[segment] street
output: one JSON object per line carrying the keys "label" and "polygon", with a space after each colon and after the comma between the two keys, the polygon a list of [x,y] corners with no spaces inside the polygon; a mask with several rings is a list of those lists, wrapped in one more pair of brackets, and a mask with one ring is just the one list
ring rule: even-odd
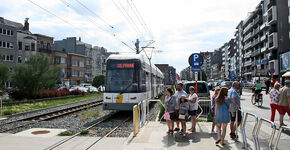
{"label": "street", "polygon": [[[262,107],[257,107],[257,105],[252,105],[251,100],[251,96],[252,94],[245,90],[244,89],[241,98],[241,107],[244,113],[245,112],[250,112],[257,115],[259,117],[261,117],[270,120],[271,113],[270,104],[270,99],[269,95],[265,95],[265,91],[262,91],[263,97],[263,103]],[[261,149],[267,149],[268,141],[269,141],[272,130],[272,129],[269,124],[268,124],[264,122],[261,127],[259,138]],[[289,145],[290,135],[289,133],[286,134],[282,132],[278,147],[280,149],[288,149],[287,145]],[[251,133],[255,122],[253,117],[249,116],[247,120],[248,120],[246,126],[246,132],[248,139],[252,139]],[[279,127],[279,114],[276,110],[275,119],[275,121],[277,128]],[[290,121],[289,117],[285,114],[284,120],[285,124],[290,125]],[[274,141],[276,140],[277,130],[276,131]],[[241,135],[240,137],[240,142],[241,140]]]}

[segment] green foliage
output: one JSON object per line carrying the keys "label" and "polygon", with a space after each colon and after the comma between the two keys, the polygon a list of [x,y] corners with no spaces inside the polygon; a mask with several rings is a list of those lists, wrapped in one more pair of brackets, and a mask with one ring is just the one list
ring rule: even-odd
{"label": "green foliage", "polygon": [[96,87],[98,87],[105,84],[105,76],[103,75],[100,75],[96,76],[93,80],[93,81],[92,85]]}
{"label": "green foliage", "polygon": [[89,132],[89,130],[82,130],[80,133],[80,135],[87,135]]}
{"label": "green foliage", "polygon": [[57,135],[62,136],[72,136],[73,134],[73,132],[71,131],[63,131],[65,132],[61,132],[61,133]]}
{"label": "green foliage", "polygon": [[61,78],[61,69],[57,67],[50,65],[50,61],[49,57],[41,55],[31,56],[30,58],[25,64],[18,66],[15,70],[15,72],[12,78],[13,80],[14,85],[21,90],[23,90],[28,91],[32,93],[36,93],[40,91],[42,89],[50,89],[54,88]]}
{"label": "green foliage", "polygon": [[9,69],[8,65],[7,65],[0,61],[0,89],[4,89],[5,87],[5,82],[8,80],[9,76]]}

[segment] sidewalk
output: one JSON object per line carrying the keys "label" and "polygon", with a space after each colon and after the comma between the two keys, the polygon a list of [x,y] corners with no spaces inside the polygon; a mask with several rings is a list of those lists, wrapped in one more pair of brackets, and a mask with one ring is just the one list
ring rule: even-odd
{"label": "sidewalk", "polygon": [[[241,135],[238,143],[230,139],[228,135],[229,131],[229,126],[227,130],[226,141],[225,139],[226,146],[222,147],[221,145],[214,145],[218,135],[211,135],[210,133],[211,127],[211,123],[203,122],[197,122],[197,132],[193,133],[188,133],[186,137],[184,137],[176,133],[173,135],[167,135],[166,133],[167,129],[167,125],[165,123],[153,122],[149,122],[140,132],[135,138],[129,137],[127,143],[126,141],[121,149],[130,150],[142,149],[151,150],[166,150],[166,149],[170,150],[183,149],[181,150],[194,149],[212,150],[215,149],[222,149],[241,150],[243,146],[242,142]],[[187,123],[187,127],[190,127],[190,123]],[[252,148],[253,144],[248,140]]]}
{"label": "sidewalk", "polygon": [[[207,122],[198,122],[196,128],[198,132],[192,133],[188,133],[186,137],[183,137],[177,133],[173,135],[167,135],[166,132],[168,130],[165,122],[148,122],[134,138],[132,133],[128,138],[121,138],[111,137],[105,138],[98,142],[91,150],[176,150],[180,149],[185,150],[190,149],[215,150],[222,149],[241,150],[243,146],[241,138],[241,135],[238,143],[230,139],[229,134],[229,126],[227,130],[226,141],[226,146],[222,147],[221,145],[214,145],[218,135],[210,135],[211,123]],[[28,150],[44,149],[66,137],[53,136],[39,137],[35,136],[33,137],[29,136],[25,136],[21,134],[0,134],[0,149],[8,149],[19,150],[30,149]],[[59,150],[81,150],[85,149],[100,137],[77,137],[69,142],[64,144],[57,148]],[[248,142],[253,149],[253,145],[249,139]],[[186,127],[190,127],[190,123],[188,122]]]}

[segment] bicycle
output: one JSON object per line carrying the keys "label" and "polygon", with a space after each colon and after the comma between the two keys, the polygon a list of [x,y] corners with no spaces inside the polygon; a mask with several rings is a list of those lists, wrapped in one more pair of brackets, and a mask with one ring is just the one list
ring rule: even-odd
{"label": "bicycle", "polygon": [[[263,102],[263,94],[262,93],[256,94],[254,93],[251,98],[251,101],[253,105],[257,104],[259,107],[262,106]],[[255,95],[257,95],[256,98],[255,100]]]}

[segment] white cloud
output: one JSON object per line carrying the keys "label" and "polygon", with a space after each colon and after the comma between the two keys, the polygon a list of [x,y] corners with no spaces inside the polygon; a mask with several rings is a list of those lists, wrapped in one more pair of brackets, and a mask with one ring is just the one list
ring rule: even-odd
{"label": "white cloud", "polygon": [[[211,51],[219,47],[225,42],[229,41],[234,34],[235,28],[239,21],[246,18],[248,12],[253,10],[260,0],[133,0],[153,34],[156,41],[156,49],[164,51],[161,53],[156,53],[153,57],[153,63],[167,63],[177,68],[178,72],[188,65],[187,60],[188,56],[193,52],[206,51]],[[66,20],[75,26],[81,31],[76,30],[67,24],[30,3],[28,0],[0,0],[1,5],[0,10],[2,17],[22,23],[26,17],[30,17],[30,29],[36,33],[46,34],[55,37],[56,40],[64,38],[68,36],[81,36],[84,41],[92,44],[106,47],[111,50],[115,51],[130,52],[130,50],[110,34],[113,32],[118,34],[121,40],[134,47],[133,41],[141,36],[132,27],[115,6],[112,0],[100,0],[96,1],[90,0],[82,0],[80,1],[104,19],[108,23],[114,26],[116,29],[111,29],[99,18],[95,16],[82,7],[74,0],[65,0],[73,5],[79,11],[96,21],[93,25],[87,18],[78,14],[73,10],[64,5],[60,0],[31,0]],[[133,14],[126,0],[114,0],[117,4],[122,3],[127,11],[132,15]],[[97,25],[111,33],[106,33],[99,29]],[[143,46],[147,43],[140,43]],[[139,24],[140,30],[143,30]],[[139,21],[135,18],[136,23]]]}

